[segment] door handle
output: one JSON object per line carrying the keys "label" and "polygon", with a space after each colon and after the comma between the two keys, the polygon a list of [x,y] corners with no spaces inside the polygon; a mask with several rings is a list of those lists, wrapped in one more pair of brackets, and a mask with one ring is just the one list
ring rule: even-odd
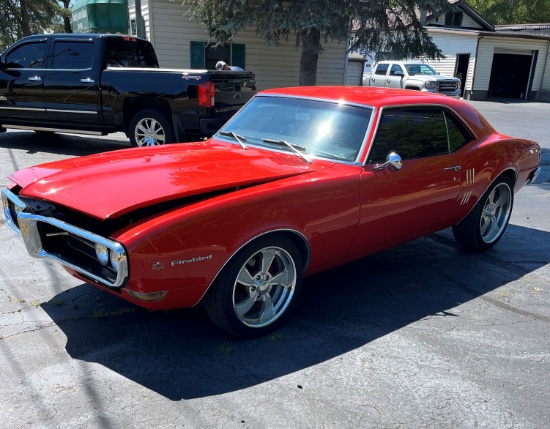
{"label": "door handle", "polygon": [[451,166],[453,167],[447,167],[443,169],[446,171],[458,171],[462,168],[459,166]]}
{"label": "door handle", "polygon": [[92,79],[88,77],[89,78],[86,78],[80,79],[80,82],[83,83],[93,83],[95,82],[94,79]]}
{"label": "door handle", "polygon": [[35,76],[28,77],[27,80],[32,81],[40,81],[43,79],[39,76],[35,75]]}

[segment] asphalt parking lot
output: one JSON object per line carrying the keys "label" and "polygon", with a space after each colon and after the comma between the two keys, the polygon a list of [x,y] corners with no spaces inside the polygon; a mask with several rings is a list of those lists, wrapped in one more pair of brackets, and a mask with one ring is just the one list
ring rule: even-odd
{"label": "asphalt parking lot", "polygon": [[[142,310],[74,279],[55,263],[28,258],[21,239],[0,219],[0,428],[468,428],[547,428],[550,421],[550,337],[550,162],[549,103],[472,102],[500,132],[533,139],[543,146],[543,170],[537,182],[516,195],[514,211],[507,232],[494,250],[476,255],[459,249],[449,229],[305,280],[299,311],[286,325],[268,337],[245,341],[227,336],[211,324],[200,308],[157,313]],[[99,138],[66,135],[40,136],[30,132],[12,131],[0,135],[0,187],[7,186],[9,172],[45,161],[128,147],[125,137],[120,134]]]}

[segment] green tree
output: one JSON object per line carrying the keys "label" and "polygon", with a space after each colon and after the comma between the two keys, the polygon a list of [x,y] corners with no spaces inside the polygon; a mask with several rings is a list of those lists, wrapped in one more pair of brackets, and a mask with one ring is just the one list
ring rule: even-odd
{"label": "green tree", "polygon": [[468,0],[468,3],[492,24],[509,24],[532,23],[550,22],[550,0]]}
{"label": "green tree", "polygon": [[[350,50],[391,54],[397,54],[405,58],[424,56],[431,59],[441,58],[442,54],[420,23],[418,11],[418,0],[183,0],[183,4],[190,5],[190,14],[205,24],[211,37],[221,43],[227,42],[242,29],[255,26],[258,35],[264,39],[267,44],[276,44],[294,38],[296,46],[301,48],[300,73],[300,85],[316,85],[317,60],[323,49],[323,43],[332,40],[347,44],[351,41]],[[449,6],[446,0],[433,0],[428,7],[432,10],[447,10]],[[426,8],[426,1],[421,2]]]}
{"label": "green tree", "polygon": [[54,0],[0,0],[0,9],[4,11],[0,16],[0,50],[4,50],[8,46],[12,44],[17,40],[21,38],[32,34],[39,33],[49,30],[70,32],[70,11],[69,6],[70,0],[59,0],[60,3]]}

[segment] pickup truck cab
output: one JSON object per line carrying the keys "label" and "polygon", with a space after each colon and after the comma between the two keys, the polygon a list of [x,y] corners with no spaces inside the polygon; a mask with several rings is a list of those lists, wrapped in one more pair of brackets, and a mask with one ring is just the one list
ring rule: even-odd
{"label": "pickup truck cab", "polygon": [[106,135],[110,133],[122,131],[128,136],[133,146],[155,145],[212,136],[230,117],[256,93],[255,76],[250,72],[204,70],[160,69],[153,46],[147,41],[127,35],[87,34],[55,34],[30,36],[20,40],[0,55],[0,131],[10,128]]}
{"label": "pickup truck cab", "polygon": [[437,71],[427,64],[417,61],[381,61],[376,64],[364,85],[369,86],[407,89],[438,93],[458,98],[461,96],[461,82],[459,78],[442,76]]}

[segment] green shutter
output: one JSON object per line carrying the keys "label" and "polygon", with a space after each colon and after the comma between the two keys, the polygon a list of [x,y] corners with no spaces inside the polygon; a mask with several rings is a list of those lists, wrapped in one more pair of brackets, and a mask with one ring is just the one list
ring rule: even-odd
{"label": "green shutter", "polygon": [[237,44],[233,43],[232,46],[232,51],[231,49],[232,54],[231,65],[240,67],[245,70],[245,45],[243,44]]}
{"label": "green shutter", "polygon": [[190,68],[195,69],[203,69],[205,66],[205,42],[198,42],[190,41]]}

